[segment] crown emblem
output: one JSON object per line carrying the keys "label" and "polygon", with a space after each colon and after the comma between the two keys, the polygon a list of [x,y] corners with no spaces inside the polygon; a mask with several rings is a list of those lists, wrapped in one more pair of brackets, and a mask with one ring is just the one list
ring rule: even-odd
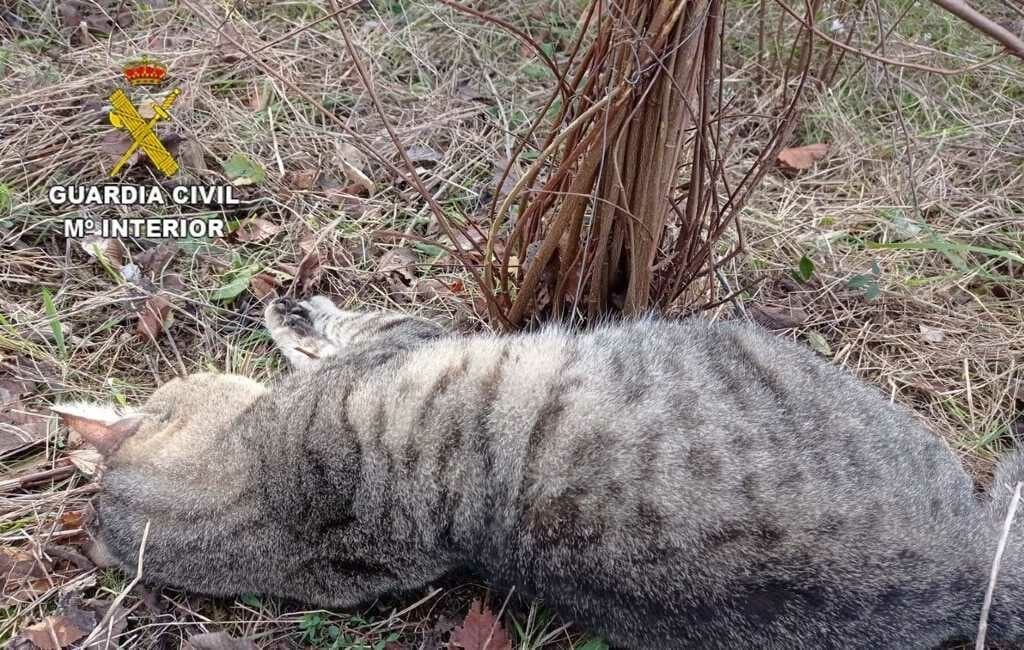
{"label": "crown emblem", "polygon": [[158,85],[163,82],[166,75],[166,68],[159,63],[148,59],[144,59],[130,63],[123,68],[123,73],[125,78],[131,86],[152,85]]}

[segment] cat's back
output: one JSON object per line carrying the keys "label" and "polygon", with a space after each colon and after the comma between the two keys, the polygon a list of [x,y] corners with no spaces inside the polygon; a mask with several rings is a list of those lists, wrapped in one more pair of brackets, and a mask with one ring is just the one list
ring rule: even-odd
{"label": "cat's back", "polygon": [[509,524],[520,525],[524,516],[538,525],[588,521],[589,529],[646,530],[655,522],[695,547],[770,543],[778,546],[833,545],[839,540],[949,538],[950,520],[972,522],[977,508],[970,481],[947,446],[874,389],[804,347],[743,323],[712,323],[695,319],[681,322],[645,320],[606,326],[578,336],[556,330],[496,340],[503,366],[483,422],[500,439],[502,484],[516,499],[509,509]]}
{"label": "cat's back", "polygon": [[[510,339],[501,391],[486,414],[487,435],[501,443],[489,482],[500,496],[496,514],[483,514],[498,525],[488,557],[503,558],[489,570],[511,581],[536,584],[542,597],[558,600],[563,592],[609,594],[607,604],[595,597],[594,611],[612,611],[624,594],[638,603],[635,624],[674,640],[724,638],[768,641],[777,625],[782,638],[806,638],[812,645],[840,627],[868,643],[892,632],[873,626],[864,612],[876,607],[907,614],[973,593],[979,570],[962,550],[986,546],[971,482],[945,444],[873,389],[803,347],[744,324],[645,320],[605,327],[577,336],[553,331]],[[673,616],[644,618],[665,602],[673,604]],[[547,370],[533,374],[516,371],[528,367]]]}

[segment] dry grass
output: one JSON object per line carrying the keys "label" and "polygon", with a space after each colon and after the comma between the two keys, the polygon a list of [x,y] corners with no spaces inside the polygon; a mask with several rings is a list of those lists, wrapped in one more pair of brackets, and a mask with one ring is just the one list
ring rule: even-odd
{"label": "dry grass", "polygon": [[[325,3],[250,3],[224,21],[224,5],[192,2],[156,9],[131,9],[122,27],[89,33],[62,25],[57,9],[74,3],[12,3],[0,15],[0,372],[32,383],[20,409],[36,413],[60,398],[138,401],[173,374],[211,367],[268,379],[280,364],[259,324],[261,304],[251,288],[228,300],[215,293],[242,275],[269,274],[283,291],[331,293],[352,305],[420,310],[466,329],[480,327],[480,305],[465,271],[429,239],[451,245],[407,179],[393,173],[399,159],[354,70],[333,20],[281,37],[325,15]],[[793,143],[830,142],[833,152],[813,170],[793,177],[770,173],[743,213],[746,254],[727,263],[719,277],[725,288],[748,287],[738,299],[704,315],[725,318],[733,308],[757,315],[780,306],[797,335],[914,409],[985,478],[995,456],[1022,427],[1024,331],[1024,65],[1005,59],[970,74],[942,77],[846,58],[836,84],[812,91]],[[467,225],[482,217],[500,170],[551,88],[551,75],[508,34],[436,4],[400,0],[365,4],[341,14],[383,106],[428,189],[451,218]],[[54,182],[100,182],[121,149],[111,146],[104,97],[118,81],[121,62],[144,50],[166,63],[185,91],[172,113],[184,175],[195,182],[223,183],[222,162],[242,152],[266,168],[266,180],[241,191],[247,203],[225,214],[232,221],[258,217],[280,229],[249,241],[185,241],[166,267],[142,263],[154,241],[126,241],[121,261],[142,266],[142,280],[125,281],[114,263],[107,269],[62,235],[63,212],[46,203],[45,188]],[[469,582],[347,613],[309,613],[289,604],[255,598],[219,602],[175,593],[127,597],[128,623],[117,642],[144,647],[170,644],[207,628],[257,637],[260,644],[375,648],[397,633],[404,647],[434,647],[481,588]],[[51,421],[50,436],[24,449],[0,454],[0,546],[37,558],[44,572],[0,609],[0,641],[51,612],[73,593],[110,600],[129,580],[116,572],[78,569],[67,551],[82,539],[79,513],[96,488],[89,477],[68,467],[68,448]],[[923,6],[912,6],[884,50],[889,57],[954,67],[984,60],[994,50],[953,20]],[[757,3],[731,3],[725,94],[734,113],[755,113],[776,98],[782,84],[770,55],[757,67]],[[556,60],[571,43],[578,14],[572,2],[491,3],[489,9],[551,47]],[[514,606],[518,648],[567,647],[579,640],[529,606]],[[298,86],[363,138],[382,159],[354,160],[377,186],[369,196],[353,187],[339,158],[353,159],[345,144],[360,144],[288,86]],[[146,297],[159,289],[171,299],[174,321],[156,342],[139,338],[135,324]],[[729,125],[738,170],[757,153],[758,133],[739,119]],[[878,30],[870,1],[859,20],[859,43],[870,45]],[[828,7],[819,25],[854,23],[839,3]],[[879,295],[871,301],[852,276],[871,276],[875,265]],[[128,176],[138,182],[160,182],[145,165],[134,165]],[[994,0],[977,5],[1009,20],[1020,18]],[[809,280],[793,277],[804,255],[815,263]],[[907,6],[882,2],[887,25]],[[121,209],[124,213],[174,214],[178,208]],[[393,248],[411,249],[415,258],[382,255]],[[769,55],[777,12],[769,10]],[[52,295],[53,314],[44,307],[43,287]]]}

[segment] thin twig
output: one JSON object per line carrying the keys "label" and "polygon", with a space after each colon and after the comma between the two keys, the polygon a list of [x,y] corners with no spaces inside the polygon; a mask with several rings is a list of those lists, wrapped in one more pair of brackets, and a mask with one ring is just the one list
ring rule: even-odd
{"label": "thin twig", "polygon": [[1013,522],[1021,497],[1022,482],[1017,482],[1004,522],[1001,536],[995,554],[979,622],[978,634],[975,646],[975,650],[984,650],[989,614],[993,600],[995,587],[1002,559]]}
{"label": "thin twig", "polygon": [[141,580],[143,571],[144,555],[150,528],[150,522],[148,518],[141,537],[138,556],[137,569],[134,577],[126,586],[115,598],[100,621],[82,644],[83,648],[89,646],[95,639],[112,620],[120,608],[121,604],[125,598]]}

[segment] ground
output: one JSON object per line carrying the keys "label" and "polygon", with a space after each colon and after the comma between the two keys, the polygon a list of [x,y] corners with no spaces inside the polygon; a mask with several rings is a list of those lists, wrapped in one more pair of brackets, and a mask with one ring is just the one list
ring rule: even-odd
{"label": "ground", "polygon": [[[445,242],[427,208],[405,179],[351,146],[360,137],[392,163],[399,159],[334,20],[315,21],[334,11],[327,2],[251,3],[226,3],[15,2],[0,7],[0,493],[0,567],[8,577],[0,607],[0,642],[53,614],[90,631],[132,577],[95,567],[83,554],[83,512],[96,487],[91,459],[47,414],[46,405],[73,398],[135,403],[175,374],[210,368],[269,379],[284,369],[259,321],[263,302],[276,293],[329,294],[348,307],[415,310],[467,331],[486,327],[470,279],[436,244]],[[824,4],[817,27],[841,40],[856,25],[854,45],[919,67],[886,65],[847,53],[833,79],[828,65],[818,67],[787,145],[828,144],[828,153],[808,170],[770,170],[742,213],[743,253],[721,268],[719,292],[737,290],[737,296],[698,317],[750,317],[804,342],[911,408],[961,456],[982,485],[1024,424],[1024,65],[930,3],[880,0],[857,9],[842,1]],[[381,109],[444,212],[458,219],[478,219],[513,148],[552,87],[550,72],[508,31],[431,1],[377,0],[338,7],[357,56],[372,80]],[[518,648],[602,648],[605,644],[554,619],[542,606],[512,602],[470,580],[457,580],[419,594],[374,604],[358,612],[315,612],[253,595],[230,601],[133,591],[112,611],[116,644],[173,647],[203,631],[222,631],[266,645],[344,648],[439,648],[475,598],[486,597]],[[231,233],[221,239],[65,239],[64,220],[98,216],[109,208],[50,206],[45,193],[53,183],[100,183],[131,141],[108,123],[106,97],[119,82],[122,64],[146,51],[183,90],[159,132],[182,166],[178,182],[234,184],[244,204],[223,210],[167,206],[113,209],[124,214],[227,216]],[[780,12],[768,6],[765,54],[758,54],[759,2],[735,0],[728,5],[724,92],[737,111],[768,112],[782,74],[775,37]],[[533,0],[521,3],[486,3],[487,10],[540,41],[557,62],[571,42],[582,7],[569,1]],[[990,0],[973,4],[1017,33],[1024,32],[1024,14],[1010,2]],[[152,167],[135,155],[125,174],[134,183],[160,182]],[[919,66],[971,69],[953,75],[924,71]],[[727,136],[744,143],[743,120]],[[879,20],[889,35],[878,48]]]}

